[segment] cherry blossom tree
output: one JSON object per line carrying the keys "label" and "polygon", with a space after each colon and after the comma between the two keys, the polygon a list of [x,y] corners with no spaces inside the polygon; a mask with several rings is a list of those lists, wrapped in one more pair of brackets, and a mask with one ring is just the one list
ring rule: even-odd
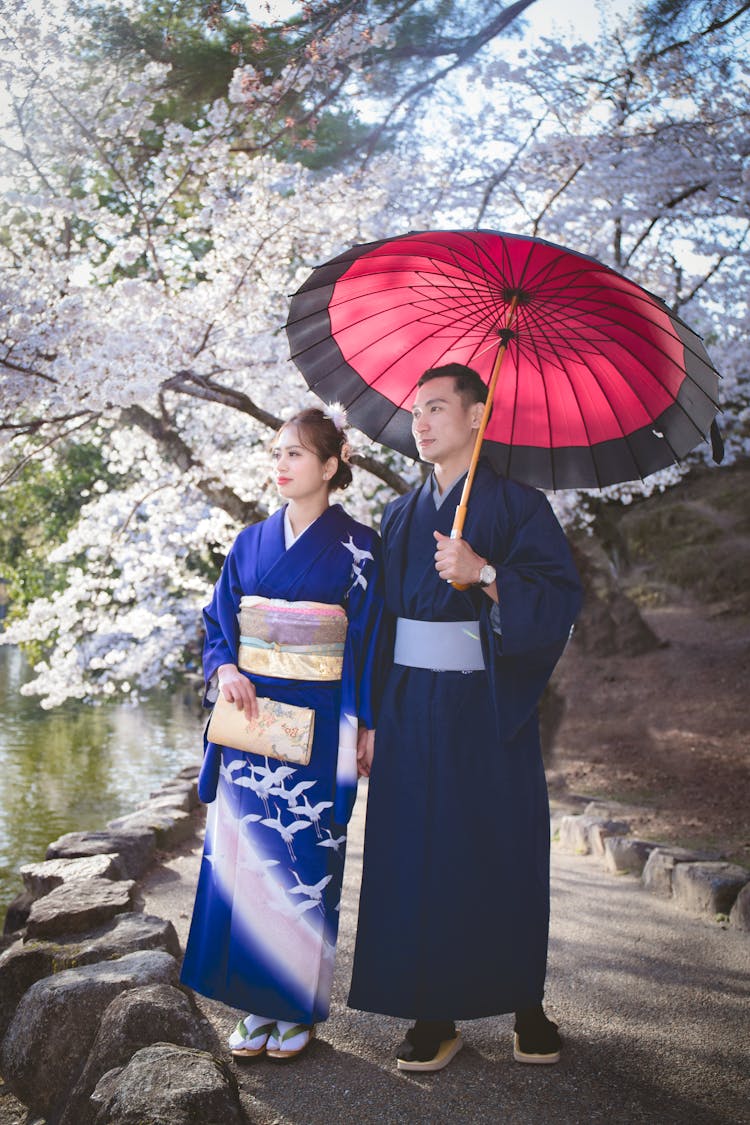
{"label": "cherry blossom tree", "polygon": [[[164,116],[170,93],[170,63],[132,53],[98,59],[90,22],[69,15],[41,21],[16,1],[3,25],[2,77],[9,96],[3,153],[6,176],[0,228],[0,296],[9,313],[0,342],[0,477],[19,482],[27,464],[52,465],[77,440],[96,446],[103,470],[82,496],[79,517],[47,554],[55,569],[47,591],[27,604],[16,589],[19,614],[4,639],[33,644],[39,656],[30,690],[46,705],[163,686],[198,657],[199,617],[219,561],[240,525],[262,517],[277,503],[269,484],[268,439],[283,417],[313,399],[290,363],[283,328],[290,297],[314,265],[353,244],[420,227],[483,225],[538,235],[593,253],[661,295],[702,332],[725,379],[730,445],[741,452],[748,428],[745,310],[739,298],[747,275],[747,178],[745,56],[727,48],[728,29],[706,33],[708,63],[687,67],[679,42],[663,53],[644,52],[643,32],[613,28],[602,45],[542,44],[509,58],[486,20],[481,43],[461,25],[412,43],[394,20],[397,9],[416,18],[420,5],[307,4],[303,22],[292,27],[289,52],[269,75],[241,53],[227,95],[192,110],[189,121]],[[375,88],[400,49],[405,70],[390,100],[363,106],[371,133],[352,158],[320,171],[291,158],[293,145],[315,137],[314,117],[337,106],[351,107],[369,83]],[[355,434],[358,473],[345,503],[357,517],[371,519],[389,496],[418,480],[418,468]],[[563,518],[593,519],[595,506],[578,494],[554,498]],[[637,485],[610,490],[609,497],[626,502],[644,491]],[[661,488],[680,477],[677,468],[646,483]],[[415,91],[415,66],[432,81]],[[409,109],[409,132],[395,127]]]}

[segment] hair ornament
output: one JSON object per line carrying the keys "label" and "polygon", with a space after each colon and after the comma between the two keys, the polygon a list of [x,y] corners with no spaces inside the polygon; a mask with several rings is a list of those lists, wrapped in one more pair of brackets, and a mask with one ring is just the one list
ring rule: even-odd
{"label": "hair ornament", "polygon": [[323,407],[323,414],[330,419],[338,431],[342,433],[347,424],[347,415],[345,407],[339,402],[335,402]]}

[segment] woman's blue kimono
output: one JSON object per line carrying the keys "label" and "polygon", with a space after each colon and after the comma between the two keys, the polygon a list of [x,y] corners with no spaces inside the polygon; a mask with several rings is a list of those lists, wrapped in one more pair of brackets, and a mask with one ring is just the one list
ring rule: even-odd
{"label": "woman's blue kimono", "polygon": [[549,906],[549,811],[538,732],[537,703],[570,634],[582,595],[566,539],[543,494],[498,477],[480,460],[469,504],[463,537],[496,567],[501,633],[491,619],[492,601],[476,587],[460,592],[437,576],[433,530],[449,535],[463,477],[437,510],[429,484],[389,504],[382,522],[387,608],[394,616],[430,621],[477,621],[485,664],[483,672],[437,671],[392,664],[384,690],[370,781],[357,941],[349,1005],[404,1018],[453,1019],[481,1017],[531,1007],[542,999],[546,966]]}
{"label": "woman's blue kimono", "polygon": [[315,709],[314,738],[309,766],[303,767],[208,744],[199,785],[204,800],[210,800],[202,865],[181,980],[201,993],[251,1013],[308,1024],[324,1019],[328,1013],[348,821],[356,792],[356,732],[358,723],[373,727],[377,641],[382,610],[380,545],[377,535],[333,504],[286,550],[282,509],[267,520],[242,531],[229,552],[211,602],[205,611],[204,671],[208,683],[222,663],[237,663],[240,597],[247,595],[343,605],[348,621],[341,681],[305,682],[251,674],[258,695]]}

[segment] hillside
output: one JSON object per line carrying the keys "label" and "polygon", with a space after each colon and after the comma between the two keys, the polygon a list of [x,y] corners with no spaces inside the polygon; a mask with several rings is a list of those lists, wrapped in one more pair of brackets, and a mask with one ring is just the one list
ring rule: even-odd
{"label": "hillside", "polygon": [[622,510],[611,528],[609,551],[617,563],[619,584],[635,601],[661,644],[639,655],[601,655],[574,638],[556,674],[555,685],[566,705],[548,763],[551,793],[605,797],[642,807],[630,818],[634,831],[649,838],[703,847],[750,866],[750,694],[747,683],[750,666],[750,463],[696,472],[672,490]]}

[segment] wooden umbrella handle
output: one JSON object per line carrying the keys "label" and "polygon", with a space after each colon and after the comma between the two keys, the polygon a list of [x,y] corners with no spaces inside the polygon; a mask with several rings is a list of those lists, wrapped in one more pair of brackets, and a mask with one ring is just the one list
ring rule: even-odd
{"label": "wooden umbrella handle", "polygon": [[[500,332],[502,342],[496,355],[488,387],[488,392],[469,467],[459,503],[456,509],[450,539],[461,539],[467,512],[469,500],[486,428],[488,423],[496,386],[503,358],[506,352],[514,319],[517,311],[518,297],[514,295],[509,305],[506,324]],[[450,583],[456,590],[466,590],[470,585],[452,582]]]}

